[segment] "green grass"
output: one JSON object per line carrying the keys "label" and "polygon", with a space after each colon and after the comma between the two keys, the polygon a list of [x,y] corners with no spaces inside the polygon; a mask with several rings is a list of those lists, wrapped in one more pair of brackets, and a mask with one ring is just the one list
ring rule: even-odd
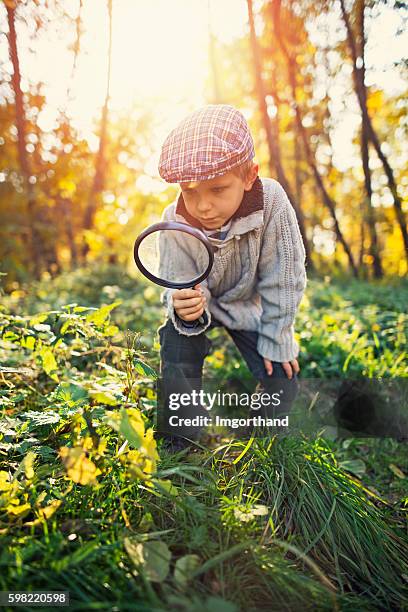
{"label": "green grass", "polygon": [[[359,610],[402,609],[408,583],[406,444],[389,439],[310,440],[300,437],[222,443],[217,448],[169,454],[160,445],[156,478],[171,484],[148,487],[149,471],[144,464],[145,481],[136,476],[128,450],[137,435],[125,422],[121,411],[119,433],[110,420],[124,406],[142,410],[146,429],[151,421],[154,404],[150,366],[158,370],[159,361],[156,331],[164,315],[158,303],[159,289],[131,278],[113,266],[97,270],[83,269],[3,295],[0,316],[0,413],[0,471],[9,474],[0,484],[0,589],[70,590],[72,610],[168,610],[220,612],[243,610]],[[301,345],[300,363],[303,376],[326,377],[367,376],[406,377],[407,285],[401,281],[392,287],[392,305],[387,285],[311,279],[296,325]],[[219,384],[234,386],[236,381],[250,381],[249,371],[222,329],[211,331],[215,351],[206,361],[206,372]],[[94,483],[80,484],[69,479],[57,452],[59,448],[85,444],[87,456],[101,472]],[[120,300],[113,312],[63,308],[67,303],[96,308]],[[62,502],[53,514],[40,520],[40,509],[54,503]],[[140,550],[157,552],[140,566]],[[12,495],[6,490],[12,477],[17,487]],[[13,506],[28,506],[21,515],[13,513]],[[152,571],[166,573],[159,581],[152,580]],[[33,321],[32,314],[47,311],[47,316]],[[35,453],[32,474],[28,460],[30,451]],[[97,449],[101,438],[106,441],[106,450]]]}

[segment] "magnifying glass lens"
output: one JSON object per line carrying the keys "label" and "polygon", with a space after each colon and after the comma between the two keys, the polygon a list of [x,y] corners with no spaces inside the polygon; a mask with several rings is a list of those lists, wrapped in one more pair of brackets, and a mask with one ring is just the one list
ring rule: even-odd
{"label": "magnifying glass lens", "polygon": [[208,268],[210,259],[207,249],[199,239],[187,233],[178,230],[164,229],[148,234],[140,243],[138,249],[138,255],[141,263],[150,274],[163,281],[173,283],[187,283],[203,274]]}

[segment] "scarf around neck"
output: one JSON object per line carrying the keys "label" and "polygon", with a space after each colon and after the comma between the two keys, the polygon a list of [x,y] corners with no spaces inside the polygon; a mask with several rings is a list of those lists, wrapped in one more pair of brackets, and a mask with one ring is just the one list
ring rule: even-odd
{"label": "scarf around neck", "polygon": [[[259,210],[263,210],[264,205],[263,190],[262,182],[258,175],[249,191],[245,191],[239,207],[232,216],[228,219],[224,225],[228,224],[232,220],[248,216],[253,213]],[[182,193],[181,191],[177,200],[176,209],[175,213],[183,216],[188,223],[194,227],[201,229],[204,229],[198,220],[188,213]]]}

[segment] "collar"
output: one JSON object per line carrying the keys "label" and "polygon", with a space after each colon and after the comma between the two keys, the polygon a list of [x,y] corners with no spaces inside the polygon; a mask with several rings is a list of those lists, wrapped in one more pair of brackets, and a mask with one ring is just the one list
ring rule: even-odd
{"label": "collar", "polygon": [[[228,233],[228,238],[235,235],[245,233],[263,224],[264,214],[264,198],[262,182],[258,175],[250,191],[245,191],[239,207],[230,219],[231,223],[230,229]],[[181,191],[177,200],[175,212],[176,220],[187,223],[200,229],[204,229],[198,220],[191,215],[187,211]],[[216,243],[221,242],[219,239],[210,239]]]}

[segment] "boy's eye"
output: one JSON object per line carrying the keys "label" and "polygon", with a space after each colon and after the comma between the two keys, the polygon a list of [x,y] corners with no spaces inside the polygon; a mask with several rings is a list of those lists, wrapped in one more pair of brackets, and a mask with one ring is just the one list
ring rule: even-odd
{"label": "boy's eye", "polygon": [[218,193],[224,190],[226,188],[224,187],[216,187],[211,190],[215,193]]}

